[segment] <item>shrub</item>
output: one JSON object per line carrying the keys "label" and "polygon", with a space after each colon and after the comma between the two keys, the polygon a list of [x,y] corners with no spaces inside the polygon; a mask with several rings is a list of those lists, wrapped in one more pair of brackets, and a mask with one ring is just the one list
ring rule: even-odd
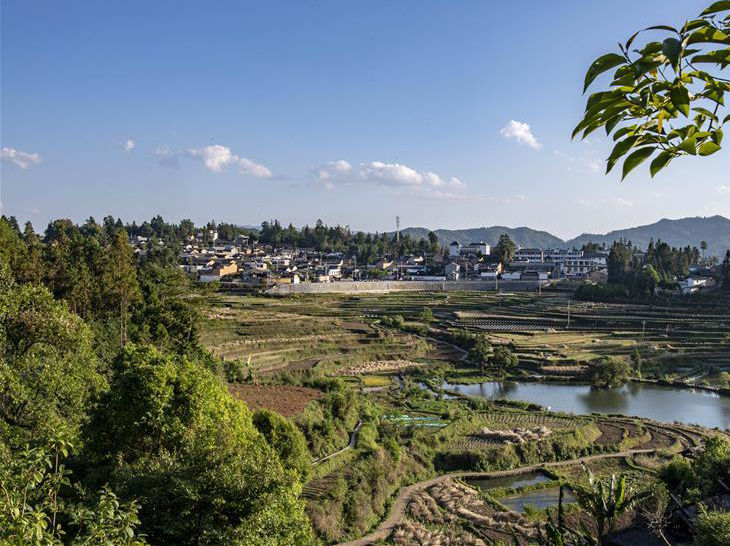
{"label": "shrub", "polygon": [[700,546],[725,546],[730,544],[730,513],[715,511],[707,511],[705,507],[700,504],[700,513],[695,523],[696,537],[696,543]]}
{"label": "shrub", "polygon": [[591,370],[591,380],[594,387],[599,388],[611,388],[619,386],[625,383],[631,376],[631,369],[629,365],[626,361],[610,357],[603,357],[592,365]]}
{"label": "shrub", "polygon": [[302,481],[306,478],[311,467],[311,459],[303,433],[290,421],[281,415],[265,409],[259,409],[253,415],[253,423],[257,430],[266,438],[267,442],[278,455],[284,468],[291,469],[297,472]]}

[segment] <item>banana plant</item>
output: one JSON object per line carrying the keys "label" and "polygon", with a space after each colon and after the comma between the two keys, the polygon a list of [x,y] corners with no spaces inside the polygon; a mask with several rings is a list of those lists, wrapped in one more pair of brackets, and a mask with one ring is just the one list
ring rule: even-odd
{"label": "banana plant", "polygon": [[596,527],[597,537],[597,544],[603,544],[606,538],[614,529],[617,519],[641,501],[651,496],[651,491],[633,491],[628,487],[624,476],[618,477],[613,473],[609,478],[600,480],[595,478],[592,472],[584,465],[584,469],[588,477],[588,487],[578,485],[574,488],[578,503],[583,510],[593,518]]}

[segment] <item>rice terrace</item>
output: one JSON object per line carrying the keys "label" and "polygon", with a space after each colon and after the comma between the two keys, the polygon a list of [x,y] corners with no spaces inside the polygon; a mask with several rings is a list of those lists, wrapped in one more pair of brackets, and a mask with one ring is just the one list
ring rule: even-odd
{"label": "rice terrace", "polygon": [[[730,364],[730,299],[607,303],[578,300],[571,291],[545,290],[542,294],[498,292],[413,292],[271,296],[208,295],[203,342],[225,363],[234,363],[247,385],[228,385],[238,396],[259,406],[246,392],[266,392],[264,408],[290,407],[292,385],[307,385],[307,392],[322,392],[303,409],[288,414],[304,432],[313,458],[322,462],[312,467],[302,493],[316,533],[326,541],[365,544],[377,539],[397,544],[472,543],[509,542],[517,529],[520,543],[537,540],[548,510],[557,506],[561,486],[568,521],[590,525],[590,519],[577,510],[573,488],[587,487],[585,466],[597,479],[619,473],[638,488],[657,481],[659,468],[700,449],[708,438],[726,438],[730,422],[725,417],[708,428],[695,425],[692,414],[674,406],[670,423],[638,415],[561,413],[524,401],[508,400],[510,384],[586,388],[606,357],[641,366],[632,380],[637,387],[671,389],[711,400],[728,391],[722,375]],[[549,478],[517,487],[473,488],[476,478],[488,483],[492,476],[521,476],[536,468]],[[492,353],[505,346],[517,359],[508,369],[492,362],[480,363],[476,343],[487,339]],[[635,510],[622,515],[614,534],[633,533],[642,513]],[[312,418],[330,414],[333,402],[339,407],[325,429]],[[488,396],[480,385],[502,385]],[[349,497],[359,498],[356,511]]]}

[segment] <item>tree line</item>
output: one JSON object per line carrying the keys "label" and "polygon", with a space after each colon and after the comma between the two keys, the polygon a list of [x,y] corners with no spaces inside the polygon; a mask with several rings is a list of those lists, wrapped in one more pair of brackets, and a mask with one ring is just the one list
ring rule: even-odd
{"label": "tree line", "polygon": [[298,230],[291,224],[285,228],[277,220],[263,221],[257,239],[261,244],[290,245],[299,248],[311,248],[319,252],[340,252],[357,257],[359,263],[374,263],[384,256],[388,255],[395,257],[405,254],[417,254],[436,253],[441,250],[436,235],[431,231],[426,239],[415,239],[408,234],[402,235],[399,239],[395,234],[379,233],[372,234],[359,231],[353,231],[347,226],[327,226],[319,219],[313,228],[307,225]]}

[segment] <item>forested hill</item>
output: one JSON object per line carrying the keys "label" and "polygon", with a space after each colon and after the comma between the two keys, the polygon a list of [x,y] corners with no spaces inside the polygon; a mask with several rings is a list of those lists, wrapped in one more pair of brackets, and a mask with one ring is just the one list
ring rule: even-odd
{"label": "forested hill", "polygon": [[[447,245],[454,241],[464,244],[482,241],[494,246],[502,234],[508,234],[515,243],[522,247],[554,248],[566,245],[563,240],[547,232],[534,230],[526,227],[511,228],[499,226],[458,230],[438,229],[433,232],[438,236],[440,244]],[[429,229],[416,227],[401,230],[402,235],[409,235],[415,239],[427,238]]]}
{"label": "forested hill", "polygon": [[[721,256],[730,246],[730,219],[721,216],[684,218],[675,220],[664,219],[652,224],[614,231],[604,234],[583,234],[575,238],[565,241],[547,232],[534,230],[528,227],[510,228],[499,226],[458,230],[438,229],[434,231],[442,245],[447,245],[455,240],[463,244],[481,241],[495,245],[500,235],[506,232],[514,242],[522,247],[539,247],[546,248],[565,247],[570,248],[574,246],[579,248],[588,241],[610,244],[622,238],[628,240],[641,247],[646,247],[651,239],[664,241],[673,247],[699,246],[701,241],[707,241],[708,247],[707,254]],[[427,237],[429,229],[417,227],[402,229],[401,234],[407,234],[416,239]]]}
{"label": "forested hill", "polygon": [[631,241],[636,245],[645,248],[651,239],[664,241],[673,247],[699,246],[701,241],[706,241],[708,245],[707,254],[721,256],[730,248],[730,219],[718,215],[711,217],[693,217],[674,220],[664,219],[652,224],[610,232],[606,234],[584,234],[566,242],[566,245],[579,247],[590,240],[597,243],[611,243],[622,238]]}

